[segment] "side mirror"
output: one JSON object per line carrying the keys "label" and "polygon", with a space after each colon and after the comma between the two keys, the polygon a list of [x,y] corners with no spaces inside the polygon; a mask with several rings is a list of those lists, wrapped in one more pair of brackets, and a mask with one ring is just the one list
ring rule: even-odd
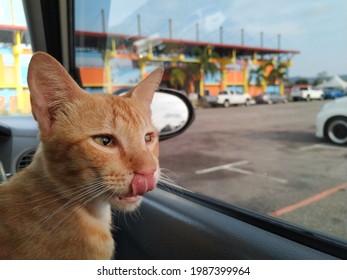
{"label": "side mirror", "polygon": [[178,135],[182,133],[191,125],[195,118],[195,112],[191,102],[185,95],[178,91],[170,89],[165,89],[161,88],[155,93],[151,108],[152,112],[152,119],[155,126],[158,130],[160,135],[159,138],[160,141],[168,139]]}
{"label": "side mirror", "polygon": [[[192,104],[188,98],[182,93],[176,90],[164,88],[159,88],[156,92],[153,99],[151,107],[152,113],[152,118],[154,125],[159,132],[159,139],[160,141],[168,139],[176,136],[182,133],[191,125],[195,118],[195,112]],[[113,92],[113,94],[122,96],[132,88],[125,88],[120,90]]]}

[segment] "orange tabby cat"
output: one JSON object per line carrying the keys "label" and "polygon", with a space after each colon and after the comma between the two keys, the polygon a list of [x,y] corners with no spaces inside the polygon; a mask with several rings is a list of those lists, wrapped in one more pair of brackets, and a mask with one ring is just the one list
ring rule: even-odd
{"label": "orange tabby cat", "polygon": [[88,94],[78,87],[59,63],[49,55],[39,52],[33,56],[29,66],[28,83],[31,95],[32,112],[39,125],[41,143],[31,164],[8,181],[0,185],[0,259],[110,259],[115,248],[111,233],[111,213],[110,206],[122,211],[132,211],[139,205],[142,195],[154,189],[160,174],[158,162],[158,133],[152,124],[150,106],[155,91],[160,83],[163,73],[162,67],[156,70],[124,97],[105,94]]}

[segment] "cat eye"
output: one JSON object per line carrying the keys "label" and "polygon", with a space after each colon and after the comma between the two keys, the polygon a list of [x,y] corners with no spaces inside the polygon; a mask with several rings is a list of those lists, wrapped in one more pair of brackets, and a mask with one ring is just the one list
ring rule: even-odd
{"label": "cat eye", "polygon": [[115,143],[114,142],[114,141],[112,137],[110,136],[96,136],[95,138],[94,136],[94,141],[98,144],[104,146],[109,146]]}
{"label": "cat eye", "polygon": [[144,138],[146,143],[147,143],[151,142],[154,138],[154,134],[152,133],[148,133],[144,136],[146,137]]}

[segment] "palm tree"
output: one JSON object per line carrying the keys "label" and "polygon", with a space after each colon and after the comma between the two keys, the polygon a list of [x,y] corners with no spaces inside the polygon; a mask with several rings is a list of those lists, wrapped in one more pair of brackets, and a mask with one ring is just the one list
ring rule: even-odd
{"label": "palm tree", "polygon": [[176,89],[181,89],[186,86],[185,85],[187,76],[185,72],[182,70],[178,68],[175,68],[171,70],[169,78],[169,82],[172,87]]}
{"label": "palm tree", "polygon": [[283,64],[279,64],[278,66],[272,69],[267,78],[268,82],[271,84],[276,84],[276,82],[286,81],[288,79],[287,70],[287,66],[286,66]]}
{"label": "palm tree", "polygon": [[267,90],[266,89],[266,85],[268,80],[268,76],[266,75],[266,71],[269,66],[273,66],[273,63],[270,61],[268,61],[266,62],[258,67],[259,68],[250,70],[250,74],[248,82],[250,84],[255,75],[256,83],[256,85],[260,87],[260,86],[263,87],[263,91]]}
{"label": "palm tree", "polygon": [[190,69],[195,69],[196,73],[195,72],[195,76],[199,77],[200,82],[199,89],[200,95],[203,96],[204,94],[204,75],[208,74],[209,73],[213,76],[215,75],[218,70],[219,72],[219,70],[217,66],[214,62],[210,61],[215,58],[219,58],[219,54],[213,51],[212,47],[208,46],[204,48],[200,48],[196,47],[192,50],[192,54],[197,57],[199,61],[198,66],[200,67],[193,67]]}
{"label": "palm tree", "polygon": [[278,66],[273,68],[267,77],[267,82],[274,85],[279,84],[280,90],[280,94],[282,94],[284,93],[283,82],[286,82],[288,79],[288,68],[285,64],[279,63]]}
{"label": "palm tree", "polygon": [[200,81],[200,67],[198,64],[194,63],[187,63],[185,69],[186,79],[185,88],[187,93],[193,92],[197,92],[197,90],[195,90],[199,87]]}

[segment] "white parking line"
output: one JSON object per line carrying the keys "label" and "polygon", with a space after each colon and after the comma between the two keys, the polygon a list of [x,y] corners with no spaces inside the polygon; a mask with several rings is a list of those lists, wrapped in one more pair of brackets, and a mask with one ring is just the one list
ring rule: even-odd
{"label": "white parking line", "polygon": [[247,161],[238,161],[240,162],[231,163],[223,165],[213,167],[205,169],[195,171],[195,173],[199,175],[202,174],[213,172],[220,170],[228,170],[230,167],[244,165],[250,163]]}
{"label": "white parking line", "polygon": [[288,180],[271,176],[270,177],[267,173],[263,174],[259,174],[249,170],[243,169],[236,166],[240,166],[248,164],[250,162],[245,160],[246,161],[241,161],[227,164],[213,167],[195,171],[195,173],[199,175],[218,171],[219,170],[225,170],[235,172],[246,175],[255,176],[268,179],[283,184],[287,184]]}
{"label": "white parking line", "polygon": [[339,150],[343,147],[331,146],[332,145],[319,144],[314,144],[312,145],[304,146],[299,148],[300,151],[307,151],[316,149],[320,149],[335,150]]}
{"label": "white parking line", "polygon": [[288,180],[271,176],[270,177],[267,173],[263,174],[256,173],[251,171],[238,168],[232,168],[234,167],[228,169],[231,171],[232,171],[247,175],[251,175],[259,177],[268,179],[274,181],[275,181],[282,184],[287,184],[288,182]]}

